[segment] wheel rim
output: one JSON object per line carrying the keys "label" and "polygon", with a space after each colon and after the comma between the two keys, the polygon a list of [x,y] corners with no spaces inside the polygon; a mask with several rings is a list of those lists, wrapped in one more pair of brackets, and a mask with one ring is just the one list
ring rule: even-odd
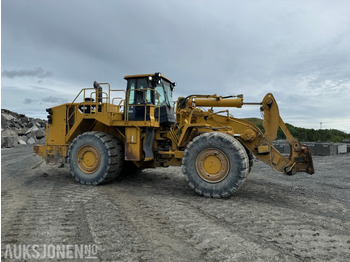
{"label": "wheel rim", "polygon": [[211,183],[216,183],[221,181],[226,178],[229,172],[229,161],[227,157],[221,150],[210,148],[211,149],[206,149],[201,152],[197,157],[196,162],[196,169],[199,176],[204,180]]}
{"label": "wheel rim", "polygon": [[90,146],[85,146],[80,149],[77,155],[77,160],[79,168],[85,173],[89,174],[93,173],[99,168],[100,162],[100,156],[98,152],[94,147]]}

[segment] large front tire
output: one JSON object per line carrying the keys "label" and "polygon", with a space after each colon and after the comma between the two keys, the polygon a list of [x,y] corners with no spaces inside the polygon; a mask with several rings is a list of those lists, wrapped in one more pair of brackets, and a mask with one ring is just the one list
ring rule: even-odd
{"label": "large front tire", "polygon": [[197,193],[207,197],[220,198],[228,197],[238,190],[249,173],[249,158],[244,147],[232,136],[224,133],[214,132],[209,132],[201,135],[195,138],[186,148],[182,162],[183,166],[183,172],[187,177],[189,185]]}
{"label": "large front tire", "polygon": [[72,176],[79,182],[82,184],[91,185],[96,185],[110,181],[117,177],[122,172],[124,161],[123,149],[120,143],[112,136],[103,132],[91,131],[92,132],[87,132],[80,135],[74,139],[69,148],[69,162]]}

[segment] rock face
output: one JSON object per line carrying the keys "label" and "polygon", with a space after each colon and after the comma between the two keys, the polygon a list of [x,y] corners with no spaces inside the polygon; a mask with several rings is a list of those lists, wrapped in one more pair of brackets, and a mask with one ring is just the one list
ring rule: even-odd
{"label": "rock face", "polygon": [[23,114],[19,114],[6,109],[1,109],[1,147],[7,147],[5,148],[15,147],[20,145],[33,144],[45,144],[46,126],[46,121],[39,119],[28,118]]}

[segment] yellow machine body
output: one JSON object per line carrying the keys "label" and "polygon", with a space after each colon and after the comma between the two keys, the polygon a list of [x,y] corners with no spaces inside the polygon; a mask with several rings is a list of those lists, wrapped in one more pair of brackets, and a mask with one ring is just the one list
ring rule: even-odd
{"label": "yellow machine body", "polygon": [[[116,139],[122,145],[124,153],[123,161],[132,163],[140,168],[181,165],[185,150],[194,138],[204,133],[213,132],[223,133],[233,137],[241,143],[247,151],[270,166],[277,171],[287,174],[292,174],[299,172],[314,173],[311,156],[307,147],[302,145],[291,135],[279,114],[277,103],[271,93],[267,94],[260,103],[246,103],[258,105],[264,116],[263,123],[264,133],[253,124],[243,119],[239,119],[230,115],[228,110],[214,112],[212,107],[231,107],[240,108],[245,106],[242,95],[235,97],[222,97],[215,95],[195,95],[177,99],[176,110],[170,112],[173,102],[165,99],[176,85],[167,78],[157,74],[150,74],[126,76],[128,83],[127,90],[113,90],[108,83],[95,83],[94,88],[84,88],[72,102],[47,109],[49,114],[47,128],[46,145],[34,145],[34,151],[50,162],[66,163],[69,155],[69,148],[74,139],[86,132],[99,131],[109,135]],[[225,157],[219,152],[209,151],[203,157],[203,163],[199,161],[198,168],[203,168],[203,172],[219,174],[220,179],[224,179],[228,167],[219,163],[225,163]],[[291,147],[290,156],[284,156],[271,144],[276,138],[279,126],[284,133]],[[82,161],[96,161],[87,154]],[[159,83],[163,83],[164,90],[159,88]],[[210,166],[209,163],[218,163]]]}

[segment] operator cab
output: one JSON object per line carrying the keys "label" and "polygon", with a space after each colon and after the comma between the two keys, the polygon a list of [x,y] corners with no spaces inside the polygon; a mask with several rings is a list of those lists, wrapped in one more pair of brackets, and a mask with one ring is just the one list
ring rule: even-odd
{"label": "operator cab", "polygon": [[175,122],[175,117],[172,99],[172,92],[176,84],[171,82],[170,80],[159,73],[154,74],[134,75],[126,76],[123,78],[127,80],[126,106],[127,104],[126,112],[128,115],[128,120],[133,121],[150,121],[150,107],[154,107],[154,114],[155,120],[160,122],[160,124],[171,124]]}

